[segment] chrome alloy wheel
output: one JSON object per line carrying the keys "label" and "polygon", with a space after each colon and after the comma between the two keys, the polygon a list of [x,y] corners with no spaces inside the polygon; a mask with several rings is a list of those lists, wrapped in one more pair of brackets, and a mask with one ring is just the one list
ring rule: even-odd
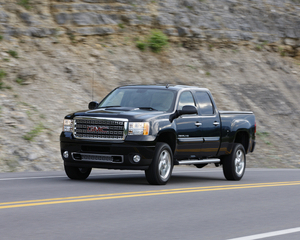
{"label": "chrome alloy wheel", "polygon": [[159,163],[158,168],[159,172],[159,176],[164,180],[168,178],[170,174],[171,168],[171,157],[168,151],[167,150],[163,150],[160,155],[159,158]]}
{"label": "chrome alloy wheel", "polygon": [[245,162],[244,155],[242,150],[238,150],[236,153],[235,162],[234,160],[235,166],[235,171],[238,176],[242,176],[245,166]]}

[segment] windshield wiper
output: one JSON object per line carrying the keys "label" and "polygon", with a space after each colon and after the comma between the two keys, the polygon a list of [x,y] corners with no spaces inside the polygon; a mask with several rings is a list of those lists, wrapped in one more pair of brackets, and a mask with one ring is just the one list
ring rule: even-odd
{"label": "windshield wiper", "polygon": [[157,110],[151,107],[137,107],[140,109],[153,110],[157,111]]}
{"label": "windshield wiper", "polygon": [[120,106],[116,106],[118,105],[114,106],[102,106],[98,108],[105,108],[118,107],[122,107]]}

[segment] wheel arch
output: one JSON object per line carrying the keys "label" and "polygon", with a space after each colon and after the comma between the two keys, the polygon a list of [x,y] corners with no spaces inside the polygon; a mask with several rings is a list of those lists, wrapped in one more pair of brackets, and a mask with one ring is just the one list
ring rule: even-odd
{"label": "wheel arch", "polygon": [[172,151],[173,155],[174,155],[176,147],[176,136],[175,132],[169,131],[165,131],[160,133],[159,134],[156,139],[156,142],[162,142],[167,143],[170,147]]}
{"label": "wheel arch", "polygon": [[249,145],[250,137],[249,133],[246,131],[240,130],[242,131],[238,131],[235,136],[233,144],[234,143],[238,143],[242,144],[245,150],[245,153],[248,153],[249,149]]}

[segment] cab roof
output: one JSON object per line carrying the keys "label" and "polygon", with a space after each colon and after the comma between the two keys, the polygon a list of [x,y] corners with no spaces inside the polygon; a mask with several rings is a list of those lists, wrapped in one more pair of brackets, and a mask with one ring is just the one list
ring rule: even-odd
{"label": "cab roof", "polygon": [[194,86],[180,85],[166,84],[168,85],[129,85],[118,87],[121,88],[144,88],[161,89],[169,89],[179,91],[184,89],[188,89],[193,90],[191,89],[198,90],[210,91],[206,88],[202,88]]}

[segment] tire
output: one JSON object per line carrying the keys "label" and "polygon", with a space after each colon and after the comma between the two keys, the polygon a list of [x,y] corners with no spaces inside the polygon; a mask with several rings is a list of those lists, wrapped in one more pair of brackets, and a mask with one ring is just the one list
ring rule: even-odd
{"label": "tire", "polygon": [[241,179],[242,179],[243,176],[245,171],[246,165],[246,156],[244,146],[238,143],[233,146],[233,149],[230,155],[226,156],[222,159],[223,168],[223,172],[226,179],[229,180],[233,180],[237,181]]}
{"label": "tire", "polygon": [[68,166],[64,165],[65,172],[67,176],[71,179],[76,180],[84,180],[90,175],[92,168],[81,168],[70,166]]}
{"label": "tire", "polygon": [[152,162],[148,169],[145,171],[145,175],[147,180],[149,184],[158,185],[164,185],[167,183],[171,176],[173,167],[173,156],[172,151],[169,145],[165,143],[160,142],[156,144],[156,146],[154,156],[152,160]]}

